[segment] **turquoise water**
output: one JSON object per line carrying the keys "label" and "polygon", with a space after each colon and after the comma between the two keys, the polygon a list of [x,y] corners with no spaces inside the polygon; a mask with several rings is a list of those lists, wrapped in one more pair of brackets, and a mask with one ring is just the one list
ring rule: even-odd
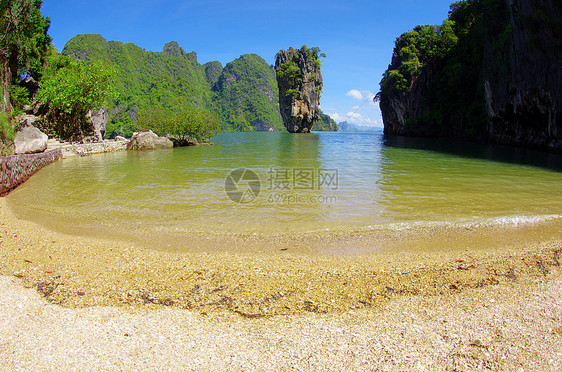
{"label": "turquoise water", "polygon": [[[25,218],[66,224],[101,225],[110,230],[116,226],[160,232],[258,232],[275,233],[292,232],[364,230],[438,224],[509,224],[530,223],[562,218],[562,163],[561,157],[501,147],[383,136],[379,133],[328,133],[294,134],[279,132],[224,133],[213,139],[215,145],[143,152],[123,152],[65,159],[42,170],[7,197],[9,204]],[[249,170],[236,173],[229,179],[229,174],[238,169]]]}

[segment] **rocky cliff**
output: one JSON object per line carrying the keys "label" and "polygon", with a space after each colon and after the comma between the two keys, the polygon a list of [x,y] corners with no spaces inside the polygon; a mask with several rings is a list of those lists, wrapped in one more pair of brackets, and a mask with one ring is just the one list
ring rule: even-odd
{"label": "rocky cliff", "polygon": [[292,48],[285,50],[281,50],[277,53],[275,67],[279,89],[279,107],[284,124],[287,130],[292,133],[310,132],[315,121],[319,120],[319,106],[320,96],[323,84],[320,68],[321,64],[319,60],[319,49],[304,46],[300,49],[296,50]]}
{"label": "rocky cliff", "polygon": [[491,140],[498,142],[519,144],[553,149],[562,152],[562,117],[561,113],[562,103],[562,2],[555,0],[508,0],[508,23],[511,28],[508,53],[504,56],[498,54],[495,42],[497,35],[488,33],[484,52],[483,69],[486,109],[489,121],[488,135]]}
{"label": "rocky cliff", "polygon": [[212,89],[215,94],[218,111],[228,125],[225,129],[242,131],[251,130],[266,131],[272,129],[283,129],[282,121],[278,106],[278,89],[274,69],[262,58],[256,54],[245,54],[225,65]]}
{"label": "rocky cliff", "polygon": [[440,26],[420,26],[398,38],[391,63],[381,83],[380,103],[386,133],[391,134],[472,139],[539,148],[562,153],[562,119],[560,112],[562,97],[562,2],[551,0],[475,0],[456,3],[452,6],[449,18]]}

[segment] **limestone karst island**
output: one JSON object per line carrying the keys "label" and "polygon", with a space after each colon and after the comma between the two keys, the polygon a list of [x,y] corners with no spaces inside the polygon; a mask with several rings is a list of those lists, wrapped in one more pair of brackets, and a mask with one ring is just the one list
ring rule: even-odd
{"label": "limestone karst island", "polygon": [[415,2],[192,2],[116,1],[97,4],[76,1],[0,0],[0,313],[0,362],[5,370],[301,370],[305,371],[452,370],[562,371],[562,117],[562,3],[550,0],[478,0]]}

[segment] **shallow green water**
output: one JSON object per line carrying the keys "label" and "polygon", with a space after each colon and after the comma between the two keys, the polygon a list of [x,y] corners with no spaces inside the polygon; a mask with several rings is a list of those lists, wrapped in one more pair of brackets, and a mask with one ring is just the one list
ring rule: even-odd
{"label": "shallow green water", "polygon": [[[64,225],[79,224],[95,226],[104,225],[109,231],[115,226],[159,232],[211,231],[216,232],[295,232],[393,228],[433,224],[515,224],[562,218],[562,162],[560,157],[498,147],[382,136],[376,133],[318,133],[300,135],[278,132],[226,133],[216,137],[212,146],[145,152],[123,152],[62,160],[42,170],[8,197],[9,205],[26,218]],[[236,172],[225,190],[225,180],[235,169],[248,169],[255,173],[257,179],[238,182]]]}

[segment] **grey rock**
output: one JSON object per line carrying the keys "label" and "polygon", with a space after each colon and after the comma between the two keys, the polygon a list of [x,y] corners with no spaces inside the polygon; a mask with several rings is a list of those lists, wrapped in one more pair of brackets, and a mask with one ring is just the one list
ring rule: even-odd
{"label": "grey rock", "polygon": [[127,150],[143,150],[164,149],[168,149],[173,148],[173,142],[165,137],[160,137],[151,131],[149,130],[147,131],[143,131],[139,133],[134,133],[129,142],[127,146]]}
{"label": "grey rock", "polygon": [[86,116],[86,120],[92,125],[93,131],[92,142],[99,142],[103,141],[105,134],[106,129],[109,118],[108,119],[108,114],[105,108],[102,108],[98,110],[89,110]]}
{"label": "grey rock", "polygon": [[250,124],[256,128],[256,131],[275,131],[275,128],[274,128],[269,124],[265,122],[262,120],[255,120]]}
{"label": "grey rock", "polygon": [[139,120],[137,118],[136,111],[137,106],[135,103],[131,108],[128,113],[128,117],[130,117],[135,123]]}
{"label": "grey rock", "polygon": [[[279,89],[279,106],[280,112],[287,130],[292,133],[310,132],[315,121],[319,120],[319,112],[320,94],[323,84],[320,68],[312,54],[305,50],[301,49],[297,50],[291,48],[287,50],[281,50],[277,53],[275,67]],[[284,64],[293,62],[300,70],[300,75],[296,77],[280,73]]]}
{"label": "grey rock", "polygon": [[74,154],[80,156],[85,156],[100,153],[104,153],[120,151],[126,150],[127,146],[127,142],[123,141],[114,141],[106,140],[106,141],[95,143],[77,144],[73,144],[67,147],[65,153],[66,156],[71,156]]}
{"label": "grey rock", "polygon": [[16,136],[14,141],[15,145],[15,150],[16,154],[31,154],[45,151],[47,147],[48,136],[42,132],[38,129],[32,126],[27,126],[21,130],[16,133]]}
{"label": "grey rock", "polygon": [[27,114],[33,114],[34,110],[34,106],[26,104],[27,105],[24,105],[22,109],[23,109],[23,111]]}
{"label": "grey rock", "polygon": [[40,117],[34,115],[28,114],[23,114],[15,117],[14,121],[16,122],[15,129],[18,131],[26,127],[31,126],[37,126],[36,123],[40,121]]}
{"label": "grey rock", "polygon": [[122,136],[116,136],[115,139],[115,141],[129,141],[129,140]]}

